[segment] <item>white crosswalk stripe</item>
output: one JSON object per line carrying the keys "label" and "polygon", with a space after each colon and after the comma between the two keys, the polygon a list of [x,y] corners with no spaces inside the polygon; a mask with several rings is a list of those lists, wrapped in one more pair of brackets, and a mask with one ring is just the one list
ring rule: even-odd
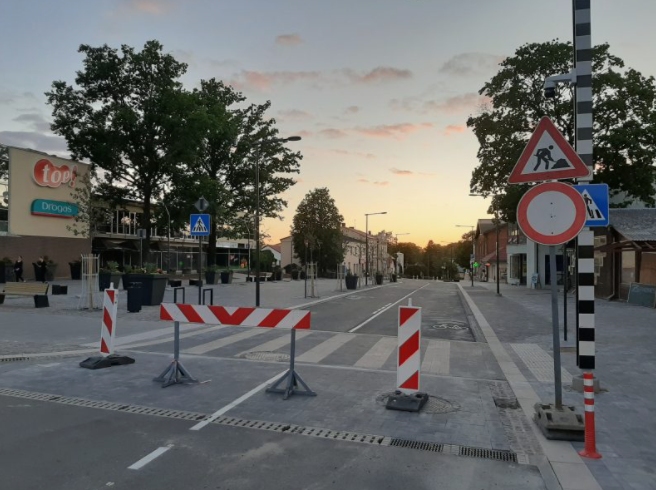
{"label": "white crosswalk stripe", "polygon": [[441,374],[445,375],[449,374],[450,366],[450,341],[434,340],[429,340],[426,351],[424,355],[424,359],[421,365],[421,371],[434,374]]}
{"label": "white crosswalk stripe", "polygon": [[[554,383],[554,360],[550,355],[537,344],[510,344],[513,349],[538,381]],[[561,379],[563,383],[572,383],[572,375],[565,369],[561,367]]]}
{"label": "white crosswalk stripe", "polygon": [[208,353],[209,352],[235,343],[264,333],[270,330],[263,328],[253,328],[219,339],[184,350],[183,352],[187,354],[195,354],[199,355]]}
{"label": "white crosswalk stripe", "polygon": [[375,345],[370,348],[368,352],[363,355],[355,364],[356,367],[375,369],[381,368],[392,354],[396,352],[397,344],[397,338],[383,337]]}
{"label": "white crosswalk stripe", "polygon": [[[289,345],[291,341],[291,337],[290,333],[286,331],[285,334],[277,338],[259,345],[255,347],[239,353],[234,357],[240,357],[247,353],[254,352],[270,352],[275,351]],[[297,330],[296,337],[297,341],[305,337],[311,333],[306,330]]]}
{"label": "white crosswalk stripe", "polygon": [[318,363],[332,353],[336,351],[347,343],[357,337],[352,334],[346,334],[340,333],[319,344],[301,355],[296,357],[296,360],[300,362]]}

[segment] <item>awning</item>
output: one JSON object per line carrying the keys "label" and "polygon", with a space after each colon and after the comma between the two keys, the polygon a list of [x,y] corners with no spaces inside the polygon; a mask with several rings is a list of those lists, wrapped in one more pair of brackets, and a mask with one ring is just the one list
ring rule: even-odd
{"label": "awning", "polygon": [[105,251],[138,251],[139,247],[138,242],[133,241],[129,240],[113,239],[105,238],[94,238],[93,243],[93,249]]}

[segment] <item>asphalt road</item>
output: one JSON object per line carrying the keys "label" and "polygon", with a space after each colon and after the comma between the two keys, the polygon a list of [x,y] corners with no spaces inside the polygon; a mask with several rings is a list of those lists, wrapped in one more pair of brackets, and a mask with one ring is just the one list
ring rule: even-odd
{"label": "asphalt road", "polygon": [[[164,489],[329,489],[441,489],[475,490],[499,488],[520,490],[545,488],[536,467],[480,459],[466,458],[414,450],[321,439],[312,437],[211,424],[199,431],[190,431],[193,422],[158,417],[123,413],[0,396],[0,417],[3,421],[0,457],[2,464],[2,487],[14,490],[59,489],[73,490],[128,489],[159,490]],[[160,456],[149,458],[158,448],[162,448]]]}

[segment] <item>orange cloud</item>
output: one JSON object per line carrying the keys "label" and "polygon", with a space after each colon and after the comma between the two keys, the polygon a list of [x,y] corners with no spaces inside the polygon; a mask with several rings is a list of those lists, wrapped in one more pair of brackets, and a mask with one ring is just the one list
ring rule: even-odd
{"label": "orange cloud", "polygon": [[361,178],[357,180],[357,182],[364,183],[369,183],[369,180],[364,178]]}
{"label": "orange cloud", "polygon": [[355,106],[354,105],[346,108],[344,112],[346,113],[344,114],[354,114],[359,112],[360,110],[361,109],[357,106]]}
{"label": "orange cloud", "polygon": [[445,135],[449,136],[455,134],[464,133],[467,129],[468,128],[464,125],[447,125],[445,129]]}
{"label": "orange cloud", "polygon": [[402,124],[377,126],[370,128],[356,128],[355,131],[368,137],[385,138],[394,138],[398,139],[405,135],[418,131],[422,129],[432,128],[434,124],[428,123],[413,124],[407,123]]}
{"label": "orange cloud", "polygon": [[412,78],[412,71],[405,69],[401,69],[390,67],[378,67],[366,73],[362,74],[356,74],[353,70],[345,69],[344,73],[352,80],[359,83],[369,83],[393,81]]}
{"label": "orange cloud", "polygon": [[262,91],[268,91],[275,85],[306,81],[317,81],[320,77],[320,72],[306,71],[294,72],[290,71],[272,72],[262,72],[242,70],[240,74],[230,81],[230,85],[240,90],[252,89]]}
{"label": "orange cloud", "polygon": [[396,175],[400,175],[404,176],[409,175],[413,175],[413,172],[409,170],[398,169],[396,168],[391,168],[390,171],[391,172]]}
{"label": "orange cloud", "polygon": [[358,152],[350,151],[342,149],[331,149],[333,150],[329,150],[329,152],[334,153],[341,155],[348,156],[355,156],[367,159],[375,159],[376,157],[377,156],[371,153]]}
{"label": "orange cloud", "polygon": [[295,109],[287,110],[280,111],[280,115],[286,119],[296,119],[294,120],[311,118],[313,116],[307,112],[301,110]]}
{"label": "orange cloud", "polygon": [[165,13],[171,9],[171,0],[123,0],[123,10],[129,12],[137,12],[155,15],[160,15]]}
{"label": "orange cloud", "polygon": [[313,133],[309,131],[303,130],[296,132],[296,134],[304,138],[311,137]]}
{"label": "orange cloud", "polygon": [[331,128],[326,129],[320,130],[318,134],[330,138],[341,138],[347,136],[346,132],[339,129]]}
{"label": "orange cloud", "polygon": [[373,185],[384,187],[389,186],[389,182],[387,181],[376,181],[372,183],[375,184]]}
{"label": "orange cloud", "polygon": [[432,100],[424,103],[423,107],[426,111],[433,112],[443,112],[451,114],[458,113],[469,112],[489,102],[490,99],[477,93],[467,93],[438,101]]}
{"label": "orange cloud", "polygon": [[286,46],[294,46],[302,43],[303,42],[301,38],[298,34],[284,34],[276,37],[275,41],[277,45]]}

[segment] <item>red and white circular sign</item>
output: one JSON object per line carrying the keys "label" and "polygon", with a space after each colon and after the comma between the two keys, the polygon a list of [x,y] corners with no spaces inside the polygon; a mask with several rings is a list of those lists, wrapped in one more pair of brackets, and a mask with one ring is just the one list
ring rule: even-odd
{"label": "red and white circular sign", "polygon": [[551,182],[538,185],[528,190],[520,200],[517,211],[517,221],[523,233],[530,239],[540,244],[547,245],[557,245],[565,243],[576,237],[584,226],[586,219],[586,206],[580,193],[570,185],[558,182]]}

